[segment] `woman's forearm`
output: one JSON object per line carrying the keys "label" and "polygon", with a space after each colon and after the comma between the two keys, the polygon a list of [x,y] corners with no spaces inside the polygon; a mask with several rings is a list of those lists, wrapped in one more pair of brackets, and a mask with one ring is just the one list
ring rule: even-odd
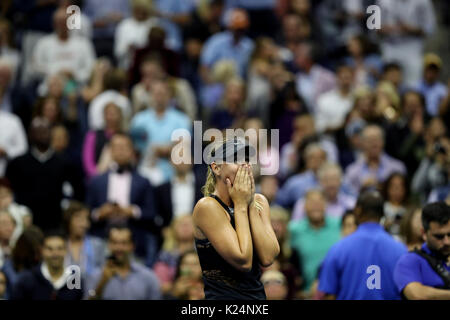
{"label": "woman's forearm", "polygon": [[235,227],[240,249],[242,256],[242,261],[241,261],[244,271],[250,271],[252,266],[253,252],[252,236],[251,235],[250,224],[247,210],[248,208],[246,203],[239,204],[235,204],[234,210],[235,222]]}
{"label": "woman's forearm", "polygon": [[262,211],[258,210],[254,205],[250,205],[250,210],[249,217],[253,242],[259,258],[262,265],[267,266],[271,265],[280,252],[280,249],[278,241],[270,223],[270,221],[265,221]]}

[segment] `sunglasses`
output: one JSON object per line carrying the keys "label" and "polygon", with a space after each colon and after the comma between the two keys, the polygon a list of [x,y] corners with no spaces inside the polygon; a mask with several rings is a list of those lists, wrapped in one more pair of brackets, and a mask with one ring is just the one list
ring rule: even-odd
{"label": "sunglasses", "polygon": [[445,237],[446,236],[450,238],[450,233],[446,233],[448,234],[432,234],[433,238],[434,237],[438,240],[443,240]]}

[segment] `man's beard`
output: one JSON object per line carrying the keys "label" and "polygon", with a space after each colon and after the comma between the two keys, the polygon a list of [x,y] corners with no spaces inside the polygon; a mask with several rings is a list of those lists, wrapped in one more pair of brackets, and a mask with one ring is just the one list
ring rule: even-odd
{"label": "man's beard", "polygon": [[[444,247],[439,250],[433,249],[430,248],[430,250],[435,256],[437,258],[440,260],[445,261],[447,261],[450,255],[450,251],[448,247]],[[446,248],[448,253],[444,254],[443,249]]]}

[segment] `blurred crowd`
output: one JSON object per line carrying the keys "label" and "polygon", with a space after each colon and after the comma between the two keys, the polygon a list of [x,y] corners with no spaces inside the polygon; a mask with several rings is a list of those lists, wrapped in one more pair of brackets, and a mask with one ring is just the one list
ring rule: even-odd
{"label": "blurred crowd", "polygon": [[[319,0],[5,0],[0,5],[0,299],[203,299],[203,285],[198,257],[195,251],[191,211],[201,195],[207,169],[205,164],[177,164],[171,161],[173,131],[182,128],[193,132],[193,121],[202,120],[203,129],[279,129],[279,145],[257,155],[261,166],[279,167],[277,175],[263,176],[255,169],[257,191],[266,196],[272,206],[271,219],[282,250],[275,263],[264,271],[262,278],[269,299],[310,299],[317,296],[318,269],[331,246],[357,229],[353,210],[361,190],[378,190],[384,199],[384,214],[379,223],[393,238],[413,249],[422,245],[420,212],[425,203],[450,200],[450,82],[445,63],[449,62],[448,38],[437,41],[447,47],[445,53],[426,51],[426,43],[436,32],[450,29],[450,4],[446,1],[416,0]],[[366,8],[374,3],[381,7],[381,30],[368,30]],[[81,271],[81,289],[68,289],[66,267],[76,265]],[[81,29],[68,29],[68,6],[79,5]]]}

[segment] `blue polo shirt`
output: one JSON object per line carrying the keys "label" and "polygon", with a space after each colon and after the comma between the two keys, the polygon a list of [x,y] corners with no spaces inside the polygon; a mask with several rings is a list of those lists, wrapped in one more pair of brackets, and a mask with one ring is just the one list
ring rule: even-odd
{"label": "blue polo shirt", "polygon": [[200,59],[202,65],[212,68],[215,63],[221,60],[230,60],[234,62],[238,72],[241,76],[245,76],[247,68],[254,46],[253,40],[245,36],[239,39],[239,43],[234,43],[233,34],[229,31],[224,31],[213,35],[207,40],[203,47]]}
{"label": "blue polo shirt", "polygon": [[[339,300],[396,300],[400,299],[400,295],[396,287],[393,279],[394,269],[397,262],[402,255],[407,252],[406,246],[396,240],[384,230],[382,226],[377,223],[372,222],[368,222],[360,225],[354,233],[342,239],[331,248],[326,257],[323,263],[319,281],[319,291],[329,294],[335,295]],[[378,278],[379,288],[371,286],[374,282],[374,278]],[[374,272],[374,268],[378,270]]]}
{"label": "blue polo shirt", "polygon": [[[395,268],[394,275],[394,280],[399,292],[402,292],[409,283],[418,282],[423,285],[437,288],[444,286],[444,282],[440,276],[435,272],[424,258],[413,252],[408,252],[400,258]],[[422,249],[429,254],[432,253],[426,244],[423,244]],[[450,266],[444,264],[445,268],[450,272]]]}

